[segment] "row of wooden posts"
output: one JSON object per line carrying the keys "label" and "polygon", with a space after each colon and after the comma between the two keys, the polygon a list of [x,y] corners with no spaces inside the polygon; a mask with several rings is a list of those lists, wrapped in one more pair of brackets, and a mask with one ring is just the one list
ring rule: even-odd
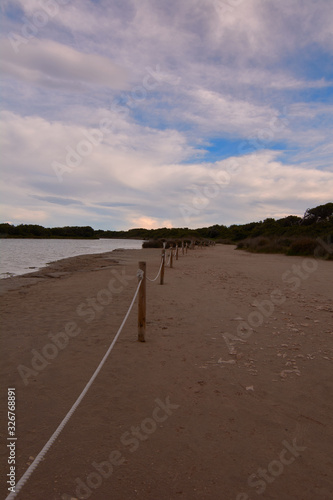
{"label": "row of wooden posts", "polygon": [[[143,272],[140,275],[139,280],[143,279],[138,294],[138,341],[145,342],[146,322],[146,261],[139,261],[139,269]],[[164,285],[164,273],[165,267],[166,251],[164,247],[162,250],[161,260],[160,281],[160,285]],[[178,261],[179,253],[179,248],[177,244],[174,252],[174,247],[170,247],[170,251],[169,255],[170,259],[170,268],[174,267],[173,266],[173,256]],[[182,255],[187,254],[189,247],[187,243],[182,242],[181,251]]]}

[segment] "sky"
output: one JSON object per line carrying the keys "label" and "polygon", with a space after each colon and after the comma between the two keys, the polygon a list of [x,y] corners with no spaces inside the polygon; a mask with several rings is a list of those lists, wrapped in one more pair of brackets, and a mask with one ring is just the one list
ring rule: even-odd
{"label": "sky", "polygon": [[294,215],[302,216],[307,209],[333,200],[333,0],[80,0],[1,0],[2,23],[0,45],[2,82],[0,152],[2,176],[0,203],[1,221],[16,224],[38,224],[48,227],[89,225],[96,229],[122,230],[137,227],[202,227],[218,224],[230,225]]}

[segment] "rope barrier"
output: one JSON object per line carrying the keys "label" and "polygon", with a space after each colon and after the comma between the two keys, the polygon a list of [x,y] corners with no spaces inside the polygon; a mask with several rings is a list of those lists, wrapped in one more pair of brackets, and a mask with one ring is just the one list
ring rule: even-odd
{"label": "rope barrier", "polygon": [[[138,269],[137,274],[139,282],[131,303],[125,316],[112,342],[92,376],[79,396],[57,428],[42,449],[28,468],[17,483],[15,487],[15,492],[11,492],[6,498],[5,500],[11,500],[15,499],[17,495],[22,488],[43,459],[66,425],[80,404],[98,375],[111,352],[124,326],[131,311],[141,286],[144,282],[144,277],[145,273],[142,269]],[[172,256],[176,256],[177,248],[173,253],[173,248],[171,248],[168,261],[165,265],[169,266]],[[163,263],[163,258],[162,258],[160,267],[157,276],[153,279],[146,278],[151,282],[155,281],[158,277],[160,275]],[[146,263],[138,263],[142,265]]]}
{"label": "rope barrier", "polygon": [[149,281],[152,282],[156,281],[160,274],[162,267],[163,263],[163,259],[161,259],[161,262],[159,270],[155,278],[153,279],[151,279],[147,277],[145,278]]}
{"label": "rope barrier", "polygon": [[15,492],[11,492],[6,498],[5,500],[13,500],[38,466],[61,432],[79,405],[86,394],[99,373],[115,344],[123,328],[130,313],[142,283],[143,275],[142,270],[139,274],[140,269],[137,275],[140,280],[131,303],[127,312],[110,346],[87,384],[69,411],[50,438],[34,460],[17,483],[15,488]]}

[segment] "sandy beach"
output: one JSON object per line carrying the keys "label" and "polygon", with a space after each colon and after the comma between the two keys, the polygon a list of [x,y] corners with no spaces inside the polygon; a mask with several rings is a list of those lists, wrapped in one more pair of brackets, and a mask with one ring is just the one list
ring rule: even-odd
{"label": "sandy beach", "polygon": [[[147,282],[147,330],[145,343],[137,342],[137,308],[135,304],[118,341],[97,378],[70,420],[43,460],[17,496],[19,500],[68,500],[89,498],[99,500],[252,500],[256,498],[283,500],[331,500],[333,496],[333,433],[332,426],[333,404],[333,339],[332,262],[296,257],[252,254],[236,250],[231,246],[217,246],[189,251],[165,271],[165,284]],[[155,277],[159,267],[161,251],[157,249],[117,250],[107,254],[82,256],[59,261],[37,272],[1,281],[1,378],[3,387],[1,404],[2,478],[9,472],[7,438],[7,387],[15,388],[16,408],[15,474],[18,481],[48,440],[78,397],[106,352],[126,313],[137,286],[138,261],[147,261],[147,277]],[[6,498],[8,485],[2,480],[1,498]]]}

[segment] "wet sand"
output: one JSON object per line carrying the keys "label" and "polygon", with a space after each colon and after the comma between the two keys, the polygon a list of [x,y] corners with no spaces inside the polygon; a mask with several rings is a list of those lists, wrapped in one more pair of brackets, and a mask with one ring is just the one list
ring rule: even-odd
{"label": "wet sand", "polygon": [[[145,343],[137,343],[137,310],[135,306],[114,349],[93,385],[57,440],[16,498],[27,500],[91,498],[100,500],[255,499],[329,500],[333,498],[332,461],[333,437],[332,425],[333,405],[333,343],[332,262],[275,255],[261,255],[235,251],[233,246],[219,246],[193,250],[174,263],[174,269],[165,269],[165,284],[147,282],[147,330]],[[45,444],[84,388],[109,346],[123,319],[136,289],[138,261],[147,261],[147,276],[154,277],[159,268],[160,249],[122,251],[64,259],[35,273],[1,281],[1,316],[2,320],[1,377],[3,387],[1,403],[2,478],[8,473],[6,399],[8,387],[16,387],[17,410],[16,478],[20,477]],[[1,498],[6,498],[6,486],[2,480]]]}

